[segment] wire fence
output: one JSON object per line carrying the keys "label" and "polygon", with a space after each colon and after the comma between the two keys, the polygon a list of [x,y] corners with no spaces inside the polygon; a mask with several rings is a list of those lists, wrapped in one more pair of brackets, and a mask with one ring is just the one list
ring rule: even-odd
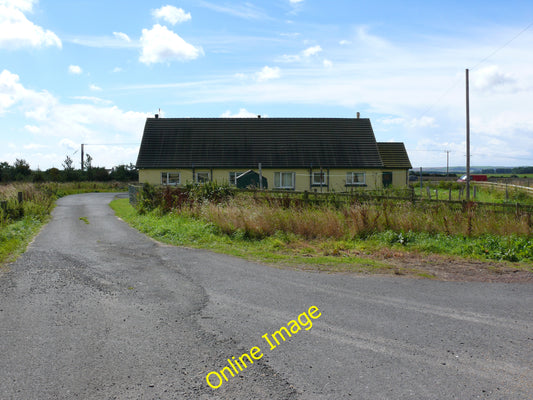
{"label": "wire fence", "polygon": [[[378,204],[388,202],[408,202],[422,207],[432,205],[444,205],[459,211],[465,211],[474,208],[491,210],[497,212],[513,212],[519,215],[525,213],[533,213],[533,204],[527,204],[516,202],[487,202],[475,201],[475,195],[472,201],[466,201],[463,191],[454,192],[450,189],[431,189],[427,187],[418,195],[413,186],[400,189],[385,189],[377,190],[361,189],[350,192],[301,192],[290,190],[235,189],[236,196],[250,196],[259,201],[291,207],[297,207],[317,205],[330,205],[338,207],[366,203]],[[129,200],[132,205],[137,204],[143,185],[129,185]],[[452,194],[459,198],[454,199]]]}

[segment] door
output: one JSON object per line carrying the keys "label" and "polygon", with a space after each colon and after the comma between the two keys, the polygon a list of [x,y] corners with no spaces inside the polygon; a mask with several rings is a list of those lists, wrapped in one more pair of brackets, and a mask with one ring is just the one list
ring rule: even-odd
{"label": "door", "polygon": [[383,187],[386,188],[392,185],[393,173],[391,172],[383,172],[382,175],[382,179]]}

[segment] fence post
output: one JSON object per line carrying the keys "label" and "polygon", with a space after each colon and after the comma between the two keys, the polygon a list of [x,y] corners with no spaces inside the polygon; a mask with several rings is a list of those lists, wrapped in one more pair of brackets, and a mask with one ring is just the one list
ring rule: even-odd
{"label": "fence post", "polygon": [[431,192],[429,186],[426,186],[426,190],[427,194],[429,200],[431,200]]}
{"label": "fence post", "polygon": [[449,196],[449,201],[452,201],[452,190],[450,186],[449,190],[449,194],[448,198]]}
{"label": "fence post", "polygon": [[18,202],[19,204],[23,202],[23,192],[18,192]]}

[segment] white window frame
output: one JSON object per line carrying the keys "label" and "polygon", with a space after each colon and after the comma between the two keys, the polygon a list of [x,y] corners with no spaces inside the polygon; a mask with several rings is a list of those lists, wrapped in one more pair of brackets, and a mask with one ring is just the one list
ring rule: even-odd
{"label": "white window frame", "polygon": [[[295,189],[295,172],[275,172],[274,175],[274,184],[276,189]],[[283,185],[283,177],[289,175],[290,175],[290,181],[291,181],[290,185]]]}
{"label": "white window frame", "polygon": [[[313,171],[312,174],[312,185],[315,186],[326,186],[327,184],[327,175],[326,171]],[[322,176],[322,179],[320,180],[320,176]],[[316,177],[318,177],[319,178],[317,181]]]}
{"label": "white window frame", "polygon": [[[161,183],[162,185],[175,186],[180,184],[181,182],[181,174],[178,172],[161,172]],[[175,178],[177,175],[177,181]]]}
{"label": "white window frame", "polygon": [[[195,182],[198,183],[202,183],[209,182],[210,180],[210,173],[207,171],[201,171],[195,173]],[[206,179],[200,181],[199,178],[200,175],[204,175],[204,174],[206,175]]]}
{"label": "white window frame", "polygon": [[229,181],[230,185],[236,185],[237,183],[237,177],[243,174],[243,172],[229,172]]}
{"label": "white window frame", "polygon": [[[364,172],[347,172],[346,177],[346,185],[349,186],[361,186],[366,185],[366,173]],[[362,175],[362,180],[356,178],[354,181],[354,177],[361,177]]]}

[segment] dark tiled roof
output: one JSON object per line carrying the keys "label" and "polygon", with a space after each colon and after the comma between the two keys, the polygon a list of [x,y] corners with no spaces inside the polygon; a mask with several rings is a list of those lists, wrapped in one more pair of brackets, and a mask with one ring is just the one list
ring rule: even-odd
{"label": "dark tiled roof", "polygon": [[148,118],[146,123],[137,162],[137,168],[236,168],[256,168],[259,162],[263,168],[307,168],[311,166],[329,168],[382,168],[383,166],[371,124],[369,119],[313,118]]}
{"label": "dark tiled roof", "polygon": [[407,152],[403,143],[399,142],[378,142],[377,145],[385,168],[389,168],[393,169],[395,168],[408,169],[412,168]]}

